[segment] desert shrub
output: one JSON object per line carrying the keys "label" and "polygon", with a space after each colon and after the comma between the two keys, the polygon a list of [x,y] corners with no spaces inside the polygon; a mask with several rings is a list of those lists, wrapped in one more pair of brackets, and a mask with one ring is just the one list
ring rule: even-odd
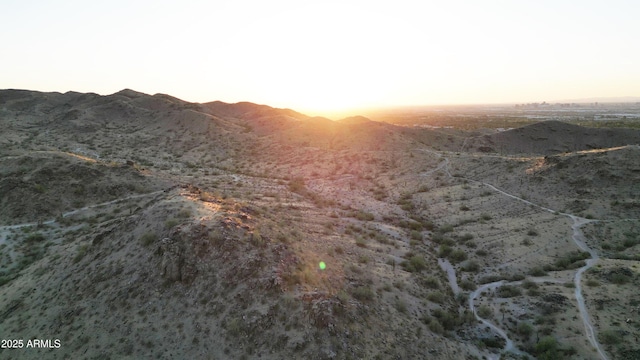
{"label": "desert shrub", "polygon": [[427,220],[423,220],[422,223],[423,227],[427,230],[429,231],[433,231],[435,228],[435,224],[432,222]]}
{"label": "desert shrub", "polygon": [[637,238],[631,237],[627,237],[624,241],[623,239],[622,245],[625,249],[626,248],[632,247],[640,243],[640,237],[635,237]]}
{"label": "desert shrub", "polygon": [[395,270],[396,262],[394,258],[390,257],[386,262],[386,264],[392,266],[395,272]]}
{"label": "desert shrub", "polygon": [[504,286],[500,286],[497,290],[497,296],[503,298],[508,298],[518,296],[522,293],[521,289],[515,286],[507,285],[502,285]]}
{"label": "desert shrub", "polygon": [[556,360],[562,358],[559,349],[559,345],[556,339],[551,336],[545,336],[536,344],[534,350],[536,355],[538,359],[545,360]]}
{"label": "desert shrub", "polygon": [[482,338],[478,339],[487,347],[492,348],[503,348],[505,345],[505,341],[503,338],[499,337],[494,337],[490,338]]}
{"label": "desert shrub", "polygon": [[[349,296],[347,292],[343,290],[341,290],[337,293],[336,297],[341,304],[347,304],[349,300]],[[292,308],[289,306],[287,306],[287,308]],[[294,297],[293,299],[295,299]]]}
{"label": "desert shrub", "polygon": [[26,243],[35,243],[44,241],[45,239],[44,235],[40,233],[34,233],[27,236],[27,238],[25,240]]}
{"label": "desert shrub", "polygon": [[414,220],[410,220],[406,221],[407,220],[403,220],[399,222],[399,226],[413,231],[421,231],[423,228],[423,224]]}
{"label": "desert shrub", "polygon": [[530,288],[529,290],[528,288],[526,292],[528,296],[538,296],[542,293],[541,292],[539,288]]}
{"label": "desert shrub", "polygon": [[408,212],[415,210],[415,205],[410,201],[403,201],[400,205],[401,209]]}
{"label": "desert shrub", "polygon": [[88,250],[89,246],[87,244],[83,244],[78,247],[78,249],[76,255],[73,259],[73,263],[78,263],[86,254]]}
{"label": "desert shrub", "polygon": [[462,235],[459,240],[461,241],[459,242],[465,242],[473,239],[474,238],[473,234],[469,233],[466,233]]}
{"label": "desert shrub", "polygon": [[359,233],[363,232],[363,229],[358,226],[351,224],[345,229],[345,234],[349,234],[348,235],[355,233]]}
{"label": "desert shrub", "polygon": [[438,291],[434,291],[436,292],[431,292],[427,295],[427,299],[432,302],[440,304],[444,303],[444,302],[446,298],[444,294]]}
{"label": "desert shrub", "polygon": [[366,286],[362,286],[360,287],[355,288],[351,291],[351,295],[356,299],[360,301],[370,301],[374,299],[374,292],[370,287]]}
{"label": "desert shrub", "polygon": [[407,311],[407,307],[406,303],[402,300],[401,299],[397,299],[395,306],[396,310],[401,313],[406,313]]}
{"label": "desert shrub", "polygon": [[556,261],[551,269],[552,270],[562,270],[575,269],[584,266],[585,264],[584,260],[590,258],[590,254],[585,251],[573,251],[564,256]]}
{"label": "desert shrub", "polygon": [[487,251],[483,249],[480,249],[476,251],[476,253],[478,256],[482,256],[483,257],[488,255],[488,252]]}
{"label": "desert shrub", "polygon": [[434,289],[438,289],[440,288],[440,284],[438,280],[435,277],[431,276],[425,276],[420,279],[420,284],[428,288]]}
{"label": "desert shrub", "polygon": [[452,313],[445,311],[441,309],[435,309],[432,314],[442,326],[446,330],[452,330],[456,328],[459,324],[458,313]]}
{"label": "desert shrub", "polygon": [[145,247],[150,245],[157,240],[157,236],[156,233],[152,232],[148,232],[144,234],[143,234],[140,240],[143,246],[145,246]]}
{"label": "desert shrub", "polygon": [[[460,288],[467,291],[473,291],[477,288],[476,287],[475,283],[469,280],[465,279],[466,280],[462,280],[459,284]],[[466,301],[466,296],[465,299]]]}
{"label": "desert shrub", "polygon": [[375,218],[373,214],[367,212],[361,211],[360,211],[356,214],[355,218],[361,221],[373,221]]}
{"label": "desert shrub", "polygon": [[480,215],[481,219],[482,220],[487,221],[492,219],[492,216],[486,213],[483,213]]}
{"label": "desert shrub", "polygon": [[526,339],[530,337],[534,330],[533,325],[527,322],[519,322],[517,328],[517,332]]}
{"label": "desert shrub", "polygon": [[228,320],[225,325],[225,328],[230,335],[234,337],[238,336],[242,333],[243,329],[243,323],[242,319],[235,317]]}
{"label": "desert shrub", "polygon": [[482,318],[485,319],[489,319],[493,317],[493,312],[490,307],[489,307],[485,305],[481,305],[477,310],[477,315]]}
{"label": "desert shrub", "polygon": [[427,264],[425,259],[423,256],[419,255],[413,255],[409,260],[409,262],[418,272],[423,270],[427,268]]}
{"label": "desert shrub", "polygon": [[527,235],[530,236],[538,236],[539,234],[537,230],[532,228],[530,228],[529,230],[528,228]]}
{"label": "desert shrub", "polygon": [[255,229],[252,233],[249,234],[250,240],[250,241],[254,246],[263,247],[267,245],[267,243],[264,237],[260,234],[259,230]]}
{"label": "desert shrub", "polygon": [[393,290],[392,287],[392,285],[388,283],[385,283],[380,289],[381,291],[390,292]]}
{"label": "desert shrub", "polygon": [[448,257],[450,261],[454,263],[458,263],[463,261],[467,259],[467,256],[465,252],[461,250],[455,250],[451,252]]}
{"label": "desert shrub", "polygon": [[612,283],[620,285],[628,283],[631,279],[630,277],[624,274],[618,273],[616,273],[611,275],[610,279]]}
{"label": "desert shrub", "polygon": [[[468,294],[467,294],[463,292],[460,292],[455,295],[455,301],[460,305],[464,307],[467,304]],[[473,314],[470,315],[473,317]],[[475,316],[474,319],[472,320],[475,320]],[[467,311],[466,309],[465,312]]]}
{"label": "desert shrub", "polygon": [[487,275],[479,278],[478,281],[479,284],[486,284],[491,283],[505,279],[505,277],[501,275]]}
{"label": "desert shrub", "polygon": [[604,344],[609,345],[613,345],[621,343],[623,340],[622,334],[618,331],[609,329],[611,330],[605,330],[600,332],[598,335],[599,340]]}
{"label": "desert shrub", "polygon": [[191,216],[191,212],[189,210],[185,209],[182,209],[176,216],[179,218],[189,218]]}
{"label": "desert shrub", "polygon": [[586,285],[590,287],[596,287],[600,285],[599,281],[598,281],[594,279],[590,279],[586,281]]}
{"label": "desert shrub", "polygon": [[449,238],[443,237],[441,237],[439,244],[442,245],[450,246],[450,247],[455,245],[456,244],[454,240]]}
{"label": "desert shrub", "polygon": [[356,245],[359,247],[366,248],[367,246],[366,240],[362,237],[358,236],[356,239]]}
{"label": "desert shrub", "polygon": [[291,179],[289,183],[289,190],[293,192],[298,193],[304,192],[306,191],[304,179],[301,177],[296,177],[292,179]]}
{"label": "desert shrub", "polygon": [[410,237],[414,240],[422,240],[422,234],[418,231],[413,230],[412,232],[411,230]]}
{"label": "desert shrub", "polygon": [[458,208],[462,211],[468,211],[471,209],[467,206],[465,205],[463,205]]}
{"label": "desert shrub", "polygon": [[534,276],[543,276],[547,275],[547,273],[543,268],[539,267],[534,267],[529,271],[529,275]]}
{"label": "desert shrub", "polygon": [[430,319],[430,321],[428,321],[428,326],[431,332],[438,334],[443,334],[445,331],[444,327],[442,325],[438,320],[434,319]]}
{"label": "desert shrub", "polygon": [[376,234],[375,238],[379,243],[387,245],[391,245],[393,244],[392,240],[389,239],[391,238],[388,238],[380,234]]}
{"label": "desert shrub", "polygon": [[480,266],[477,261],[472,260],[468,262],[462,267],[463,271],[470,272],[477,272],[480,270]]}
{"label": "desert shrub", "polygon": [[165,227],[168,229],[170,229],[174,227],[180,223],[178,219],[172,218],[165,220]]}
{"label": "desert shrub", "polygon": [[400,264],[405,271],[413,273],[415,272],[419,272],[415,268],[408,260],[405,260],[400,263]]}
{"label": "desert shrub", "polygon": [[439,248],[438,256],[442,258],[447,257],[453,250],[450,246],[446,245],[441,245]]}

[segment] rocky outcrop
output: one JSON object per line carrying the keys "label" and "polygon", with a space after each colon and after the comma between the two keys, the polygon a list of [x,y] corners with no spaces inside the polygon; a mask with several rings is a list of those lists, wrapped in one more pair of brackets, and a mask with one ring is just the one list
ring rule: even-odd
{"label": "rocky outcrop", "polygon": [[172,282],[179,281],[187,284],[192,282],[195,278],[197,274],[195,263],[190,251],[187,250],[183,242],[178,238],[164,238],[160,243],[157,253],[161,258],[160,268],[161,276],[168,281]]}

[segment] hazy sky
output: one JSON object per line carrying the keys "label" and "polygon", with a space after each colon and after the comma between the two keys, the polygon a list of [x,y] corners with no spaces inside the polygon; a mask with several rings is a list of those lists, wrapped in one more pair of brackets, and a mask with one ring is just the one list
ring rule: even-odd
{"label": "hazy sky", "polygon": [[146,93],[167,93],[189,101],[250,101],[278,107],[288,107],[314,114],[354,107],[400,105],[526,102],[591,97],[640,96],[640,0],[577,1],[559,0],[358,1],[248,0],[218,1],[118,1],[72,1],[0,0],[0,87],[64,92],[69,90],[109,94],[128,87]]}

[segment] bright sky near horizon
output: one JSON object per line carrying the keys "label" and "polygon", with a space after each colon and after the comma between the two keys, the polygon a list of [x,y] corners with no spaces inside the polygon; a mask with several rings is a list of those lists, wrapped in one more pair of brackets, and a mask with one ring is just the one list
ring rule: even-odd
{"label": "bright sky near horizon", "polygon": [[633,0],[594,1],[548,0],[353,1],[248,0],[216,1],[117,0],[96,2],[73,0],[0,0],[0,31],[2,39],[0,62],[0,88],[15,88],[45,91],[75,91],[108,94],[127,88],[147,93],[166,93],[188,101],[203,102],[218,100],[229,102],[248,101],[279,107],[287,107],[316,116],[349,109],[403,105],[504,103],[536,102],[591,97],[640,96],[640,23],[640,2]]}

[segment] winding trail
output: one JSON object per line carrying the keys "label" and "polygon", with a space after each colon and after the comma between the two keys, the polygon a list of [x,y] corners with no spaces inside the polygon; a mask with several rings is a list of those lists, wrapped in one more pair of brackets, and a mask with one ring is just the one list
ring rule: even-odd
{"label": "winding trail", "polygon": [[[479,316],[476,311],[474,304],[475,299],[483,292],[487,290],[494,289],[506,283],[503,279],[502,281],[493,282],[482,286],[478,288],[469,295],[469,300],[468,302],[470,310],[472,311],[476,319],[486,326],[490,328],[506,341],[505,346],[503,349],[504,352],[511,352],[519,355],[526,354],[515,347],[513,342],[508,336],[505,331],[500,328],[491,322]],[[496,359],[500,358],[499,353]]]}
{"label": "winding trail", "polygon": [[[559,212],[506,192],[489,183],[467,178],[461,177],[459,178],[485,186],[505,196],[545,211],[569,217],[573,223],[571,227],[573,231],[572,238],[579,249],[589,253],[590,257],[584,266],[578,269],[574,277],[575,295],[579,310],[585,329],[585,335],[590,343],[597,351],[602,360],[609,359],[599,343],[587,309],[582,290],[581,280],[582,274],[597,263],[599,257],[595,250],[588,247],[580,227],[592,222],[599,222],[603,220],[586,219],[569,213]],[[482,285],[469,295],[469,307],[476,319],[500,335],[506,342],[503,351],[518,354],[526,354],[515,347],[512,340],[508,336],[505,331],[489,321],[478,316],[474,304],[475,299],[484,291],[504,285],[519,285],[522,281],[510,282],[504,280]],[[438,259],[439,265],[447,274],[451,288],[456,295],[459,291],[455,270],[451,264],[444,260]],[[453,177],[449,171],[449,159],[438,152],[428,149],[419,149],[433,154],[445,160],[431,171],[420,174],[422,175],[429,174],[442,169],[448,176]],[[542,278],[531,278],[534,282],[557,281]]]}
{"label": "winding trail", "polygon": [[586,265],[578,269],[574,278],[575,290],[575,295],[578,305],[579,311],[585,327],[586,336],[594,348],[595,348],[602,359],[607,360],[608,358],[598,341],[586,307],[585,301],[582,293],[581,280],[582,273],[595,265],[599,258],[598,254],[587,246],[585,242],[585,238],[580,228],[585,224],[595,221],[578,217],[573,215],[569,215],[574,222],[572,226],[573,232],[573,236],[572,237],[577,246],[583,250],[589,252],[591,258],[586,261]]}
{"label": "winding trail", "polygon": [[[77,213],[91,209],[109,205],[128,200],[156,195],[165,192],[165,190],[161,190],[157,191],[143,194],[132,195],[102,203],[87,206],[67,212],[61,215],[64,218],[73,215]],[[47,221],[39,222],[35,222],[0,226],[0,235],[2,235],[1,231],[5,231],[27,227],[42,225],[47,225],[55,223],[57,219],[52,219]],[[0,245],[1,244],[6,242],[6,236],[0,236]]]}
{"label": "winding trail", "polygon": [[[609,360],[598,341],[588,312],[586,306],[582,291],[581,277],[584,272],[595,265],[598,261],[599,257],[595,250],[589,248],[586,244],[584,236],[580,228],[588,223],[597,222],[600,220],[587,219],[568,213],[558,212],[508,193],[490,184],[470,179],[467,180],[476,182],[488,187],[495,191],[513,199],[552,213],[557,213],[561,215],[569,217],[573,222],[571,226],[573,231],[572,238],[576,244],[580,249],[589,253],[591,258],[586,261],[585,266],[579,268],[574,277],[575,295],[579,310],[585,329],[585,334],[588,340],[597,351],[601,359]],[[506,335],[502,336],[504,332],[500,335],[507,340],[507,345],[504,350],[509,351],[509,340]],[[508,283],[512,285],[518,283]],[[472,304],[470,299],[470,306]],[[472,307],[471,310],[475,312]]]}

